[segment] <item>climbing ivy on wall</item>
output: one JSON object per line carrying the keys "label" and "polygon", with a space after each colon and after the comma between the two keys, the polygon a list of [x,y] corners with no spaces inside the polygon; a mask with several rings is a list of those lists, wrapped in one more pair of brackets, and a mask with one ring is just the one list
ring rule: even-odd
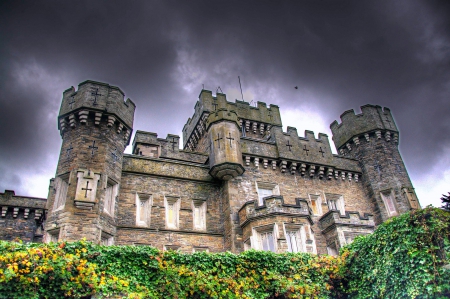
{"label": "climbing ivy on wall", "polygon": [[450,298],[450,272],[447,265],[450,260],[450,213],[439,209],[427,208],[402,215],[391,219],[378,226],[373,234],[363,237],[356,238],[353,243],[341,250],[341,254],[347,257],[345,267],[345,287],[344,293],[348,294],[349,298],[367,299],[372,298]]}
{"label": "climbing ivy on wall", "polygon": [[447,263],[450,251],[450,218],[449,213],[431,208],[394,218],[379,226],[375,233],[369,236],[357,238],[351,245],[343,249],[339,257],[321,256],[299,253],[276,254],[268,252],[250,250],[238,255],[227,253],[210,254],[203,252],[188,254],[170,251],[162,252],[152,247],[138,246],[99,246],[85,241],[44,244],[25,244],[14,242],[0,242],[0,298],[86,298],[90,296],[116,298],[258,298],[264,299],[285,298],[440,298],[449,294],[450,272],[443,265]]}

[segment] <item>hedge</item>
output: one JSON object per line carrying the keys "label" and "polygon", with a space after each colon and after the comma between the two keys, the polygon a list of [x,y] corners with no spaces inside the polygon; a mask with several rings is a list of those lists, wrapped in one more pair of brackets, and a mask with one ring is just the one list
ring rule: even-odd
{"label": "hedge", "polygon": [[40,244],[0,241],[0,298],[88,298],[92,296],[99,298],[259,298],[422,298],[445,298],[449,293],[450,271],[443,266],[448,260],[450,251],[449,238],[450,215],[437,209],[427,209],[396,217],[379,226],[374,234],[356,238],[352,244],[342,249],[339,257],[313,255],[305,253],[291,253],[277,254],[269,252],[251,250],[240,254],[199,252],[191,254],[169,251],[163,252],[151,247],[141,246],[100,246],[84,241]]}

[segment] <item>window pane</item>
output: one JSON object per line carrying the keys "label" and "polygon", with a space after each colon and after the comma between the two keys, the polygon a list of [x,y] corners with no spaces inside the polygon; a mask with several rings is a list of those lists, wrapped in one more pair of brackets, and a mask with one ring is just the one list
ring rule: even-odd
{"label": "window pane", "polygon": [[174,204],[168,204],[168,223],[170,224],[174,224]]}
{"label": "window pane", "polygon": [[315,200],[311,200],[311,204],[313,212],[314,215],[320,214],[318,212],[317,201]]}

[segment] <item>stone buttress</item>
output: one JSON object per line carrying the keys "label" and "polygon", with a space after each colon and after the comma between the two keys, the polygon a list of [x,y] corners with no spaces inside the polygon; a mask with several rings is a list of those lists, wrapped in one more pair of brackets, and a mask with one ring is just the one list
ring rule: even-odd
{"label": "stone buttress", "polygon": [[389,108],[372,105],[365,105],[361,107],[362,113],[357,115],[351,110],[345,111],[341,116],[341,125],[336,120],[330,126],[336,148],[340,154],[358,160],[363,173],[362,180],[369,198],[373,200],[374,206],[375,225],[377,225],[391,217],[420,207],[418,200],[398,148],[399,138],[399,132]]}
{"label": "stone buttress", "polygon": [[72,87],[64,91],[58,119],[58,126],[62,139],[62,144],[55,178],[50,188],[47,202],[48,216],[46,223],[46,241],[69,240],[78,240],[82,238],[98,243],[113,244],[116,231],[116,212],[122,172],[122,160],[125,147],[129,144],[133,124],[135,105],[130,99],[124,102],[124,93],[117,87],[107,84],[88,80],[79,84],[77,91]]}

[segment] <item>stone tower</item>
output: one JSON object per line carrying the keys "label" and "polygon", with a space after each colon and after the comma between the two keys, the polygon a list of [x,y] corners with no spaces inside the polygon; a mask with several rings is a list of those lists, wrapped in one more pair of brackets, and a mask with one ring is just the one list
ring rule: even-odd
{"label": "stone tower", "polygon": [[62,144],[55,178],[51,180],[47,204],[48,214],[45,228],[47,233],[45,237],[47,241],[66,240],[78,240],[82,238],[99,243],[112,244],[116,233],[116,223],[117,197],[119,193],[122,171],[122,161],[124,149],[129,143],[133,124],[135,105],[130,99],[124,100],[124,93],[117,87],[107,84],[88,80],[79,84],[77,91],[72,87],[63,92],[63,97],[58,118],[58,126],[62,139]]}
{"label": "stone tower", "polygon": [[236,112],[225,108],[221,108],[210,114],[207,120],[207,128],[210,144],[209,158],[210,168],[210,175],[218,179],[227,181],[240,175],[245,171],[242,160],[242,156],[240,148],[240,132]]}
{"label": "stone tower", "polygon": [[399,132],[389,108],[371,105],[361,106],[362,113],[357,115],[351,110],[345,111],[341,116],[341,125],[336,120],[330,126],[336,148],[340,154],[352,158],[357,159],[363,172],[362,181],[372,202],[375,213],[375,223],[379,224],[393,216],[401,214],[413,209],[421,208],[398,148]]}

